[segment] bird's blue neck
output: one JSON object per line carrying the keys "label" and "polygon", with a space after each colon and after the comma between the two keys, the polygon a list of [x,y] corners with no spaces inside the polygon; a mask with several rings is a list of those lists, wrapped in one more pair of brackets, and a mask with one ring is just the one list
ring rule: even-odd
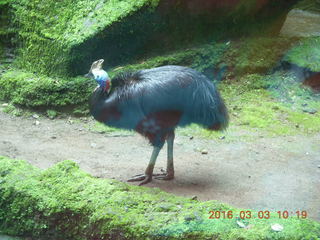
{"label": "bird's blue neck", "polygon": [[100,87],[106,91],[109,90],[110,86],[110,79],[107,72],[102,69],[98,69],[100,70],[93,70],[92,73],[94,75],[94,79],[96,80]]}

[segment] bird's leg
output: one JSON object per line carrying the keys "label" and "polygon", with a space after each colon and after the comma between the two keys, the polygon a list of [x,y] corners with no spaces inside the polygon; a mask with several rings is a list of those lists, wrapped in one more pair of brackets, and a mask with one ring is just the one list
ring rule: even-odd
{"label": "bird's leg", "polygon": [[142,174],[131,177],[133,178],[128,179],[128,182],[141,181],[143,181],[138,185],[142,185],[148,183],[152,180],[153,172],[153,171],[157,157],[161,149],[161,147],[154,147],[153,150],[149,163],[145,171],[145,174]]}
{"label": "bird's leg", "polygon": [[174,171],[173,154],[173,145],[175,136],[174,132],[173,132],[169,134],[167,138],[167,171],[165,174],[161,174],[155,175],[156,180],[157,179],[164,180],[170,180],[174,178]]}

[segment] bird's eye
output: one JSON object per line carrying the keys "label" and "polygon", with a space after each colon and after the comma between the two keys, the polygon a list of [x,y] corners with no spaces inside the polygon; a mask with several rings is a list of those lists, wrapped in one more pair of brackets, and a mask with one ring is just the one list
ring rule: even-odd
{"label": "bird's eye", "polygon": [[98,74],[96,78],[99,79],[100,77]]}

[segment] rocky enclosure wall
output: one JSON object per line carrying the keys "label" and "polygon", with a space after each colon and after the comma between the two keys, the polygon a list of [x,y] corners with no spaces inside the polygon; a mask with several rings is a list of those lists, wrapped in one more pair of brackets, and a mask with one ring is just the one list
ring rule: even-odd
{"label": "rocky enclosure wall", "polygon": [[11,17],[10,21],[14,26],[17,34],[18,66],[28,71],[62,76],[83,74],[93,60],[105,57],[108,67],[129,62],[133,59],[138,59],[146,55],[167,50],[174,49],[196,42],[203,42],[209,39],[217,39],[227,36],[239,36],[257,31],[270,33],[279,31],[288,10],[297,0],[291,0],[287,1],[265,0],[192,1],[146,0],[95,0],[91,1],[81,0],[48,1],[28,0],[7,0],[4,4]]}

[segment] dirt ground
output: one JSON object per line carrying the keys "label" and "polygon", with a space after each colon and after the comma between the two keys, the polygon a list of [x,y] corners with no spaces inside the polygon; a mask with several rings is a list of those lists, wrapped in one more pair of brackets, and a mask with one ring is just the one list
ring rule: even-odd
{"label": "dirt ground", "polygon": [[[306,210],[310,218],[320,220],[320,133],[311,136],[255,137],[251,141],[239,139],[230,143],[224,140],[210,140],[177,135],[174,149],[175,163],[175,180],[169,181],[154,180],[145,187],[157,187],[169,192],[179,195],[189,197],[197,196],[201,200],[219,200],[237,207],[272,211],[287,210],[294,216],[296,211]],[[66,119],[58,119],[52,120],[44,118],[39,119],[20,117],[16,117],[0,112],[0,155],[26,160],[38,167],[47,168],[62,160],[69,159],[79,163],[82,169],[97,177],[112,178],[123,181],[136,174],[143,173],[147,165],[152,149],[144,138],[136,134],[129,135],[103,134],[91,131],[86,127],[87,123],[76,121],[72,123]],[[161,152],[154,171],[159,172],[166,167],[166,146]],[[197,149],[207,149],[208,154],[202,154]],[[37,126],[34,121],[40,121]]]}

